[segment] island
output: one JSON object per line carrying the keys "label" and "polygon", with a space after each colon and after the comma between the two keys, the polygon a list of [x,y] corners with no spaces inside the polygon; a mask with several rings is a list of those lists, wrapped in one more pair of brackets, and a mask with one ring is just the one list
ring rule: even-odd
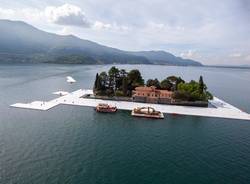
{"label": "island", "polygon": [[200,76],[199,81],[192,80],[189,82],[187,82],[180,77],[174,76],[169,76],[164,79],[160,82],[157,78],[153,79],[149,79],[145,82],[139,70],[135,69],[128,72],[123,69],[119,69],[114,66],[109,69],[108,73],[104,71],[96,74],[93,90],[94,94],[93,98],[111,100],[129,101],[138,102],[160,104],[191,106],[208,107],[208,100],[213,100],[213,95],[207,90],[207,86],[204,82],[202,76]]}
{"label": "island", "polygon": [[[194,81],[186,82],[180,77],[172,76],[168,77],[160,82],[158,79],[150,79],[145,83],[139,70],[132,70],[128,72],[121,70],[113,66],[108,72],[101,72],[100,74],[96,74],[96,79],[94,85],[94,89],[79,89],[75,91],[61,91],[53,92],[53,95],[59,95],[56,98],[48,101],[34,101],[26,103],[17,103],[10,105],[11,107],[46,111],[51,109],[59,105],[69,105],[94,108],[97,112],[116,112],[119,110],[131,111],[131,116],[142,117],[148,117],[152,118],[163,119],[165,114],[171,114],[175,116],[180,115],[202,116],[209,117],[224,118],[246,120],[250,120],[250,114],[247,113],[209,93],[206,85],[201,76],[198,82]],[[67,76],[65,82],[69,81]],[[68,85],[74,85],[74,83],[70,84]]]}

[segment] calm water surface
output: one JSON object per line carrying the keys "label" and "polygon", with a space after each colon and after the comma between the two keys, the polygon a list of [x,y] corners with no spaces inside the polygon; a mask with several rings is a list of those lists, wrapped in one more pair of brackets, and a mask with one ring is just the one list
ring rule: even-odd
{"label": "calm water surface", "polygon": [[[34,183],[38,184],[71,183],[103,184],[134,183],[139,184],[188,183],[197,184],[225,183],[250,184],[250,122],[245,121],[186,116],[175,116],[169,115],[163,120],[153,120],[132,118],[129,112],[121,111],[115,114],[97,114],[92,108],[61,105],[46,112],[12,108],[8,106],[17,102],[29,102],[35,100],[49,100],[55,98],[52,92],[60,90],[72,91],[81,88],[91,88],[97,71],[108,70],[109,66],[54,65],[0,65],[0,183],[7,184],[17,183],[22,184]],[[177,67],[142,65],[123,65],[119,68],[131,69],[136,68],[141,70],[145,79],[154,78],[162,79],[169,75],[180,75],[186,80],[196,79],[202,75],[210,90],[217,96],[250,113],[250,70],[234,69],[223,69],[195,67]],[[77,83],[70,85],[64,81],[69,74],[76,79]]]}

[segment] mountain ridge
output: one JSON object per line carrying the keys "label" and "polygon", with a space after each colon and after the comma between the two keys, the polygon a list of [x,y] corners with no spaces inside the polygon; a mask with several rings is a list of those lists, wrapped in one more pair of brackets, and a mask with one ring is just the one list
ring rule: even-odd
{"label": "mountain ridge", "polygon": [[0,19],[0,63],[10,63],[14,62],[21,63],[59,63],[82,64],[111,64],[115,63],[120,64],[162,64],[169,65],[192,66],[202,66],[202,64],[196,61],[174,56],[173,54],[163,51],[140,51],[136,52],[132,51],[124,51],[116,48],[108,47],[92,41],[79,38],[73,35],[59,35],[41,30],[29,24],[22,21],[16,21]]}

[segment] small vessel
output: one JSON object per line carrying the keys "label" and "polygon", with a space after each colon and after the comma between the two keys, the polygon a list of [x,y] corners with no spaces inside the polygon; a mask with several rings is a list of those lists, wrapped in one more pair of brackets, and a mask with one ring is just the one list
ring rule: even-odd
{"label": "small vessel", "polygon": [[153,118],[160,119],[164,119],[164,116],[162,112],[158,111],[157,112],[154,108],[150,107],[138,107],[134,109],[133,109],[131,113],[132,116],[140,117]]}
{"label": "small vessel", "polygon": [[63,96],[70,94],[69,93],[65,91],[56,91],[58,92],[54,92],[52,93],[56,95]]}
{"label": "small vessel", "polygon": [[117,107],[116,106],[112,106],[108,104],[101,103],[97,105],[95,109],[96,109],[97,113],[98,112],[113,113],[117,111]]}
{"label": "small vessel", "polygon": [[72,84],[76,82],[76,80],[72,77],[71,76],[67,76],[66,78],[68,83]]}

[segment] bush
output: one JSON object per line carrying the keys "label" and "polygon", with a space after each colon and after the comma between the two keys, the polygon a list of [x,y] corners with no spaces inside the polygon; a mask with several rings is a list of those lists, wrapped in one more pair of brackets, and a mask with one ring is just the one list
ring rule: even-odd
{"label": "bush", "polygon": [[119,90],[118,89],[115,93],[115,96],[122,97],[120,96],[124,96],[123,92]]}
{"label": "bush", "polygon": [[213,97],[208,91],[207,92],[205,87],[205,89],[201,91],[200,89],[200,85],[198,82],[194,81],[190,81],[189,83],[182,83],[178,84],[177,89],[176,93],[175,91],[173,97],[176,99],[188,101],[207,101],[214,98]]}
{"label": "bush", "polygon": [[106,89],[106,95],[109,96],[114,96],[114,91],[111,89]]}

